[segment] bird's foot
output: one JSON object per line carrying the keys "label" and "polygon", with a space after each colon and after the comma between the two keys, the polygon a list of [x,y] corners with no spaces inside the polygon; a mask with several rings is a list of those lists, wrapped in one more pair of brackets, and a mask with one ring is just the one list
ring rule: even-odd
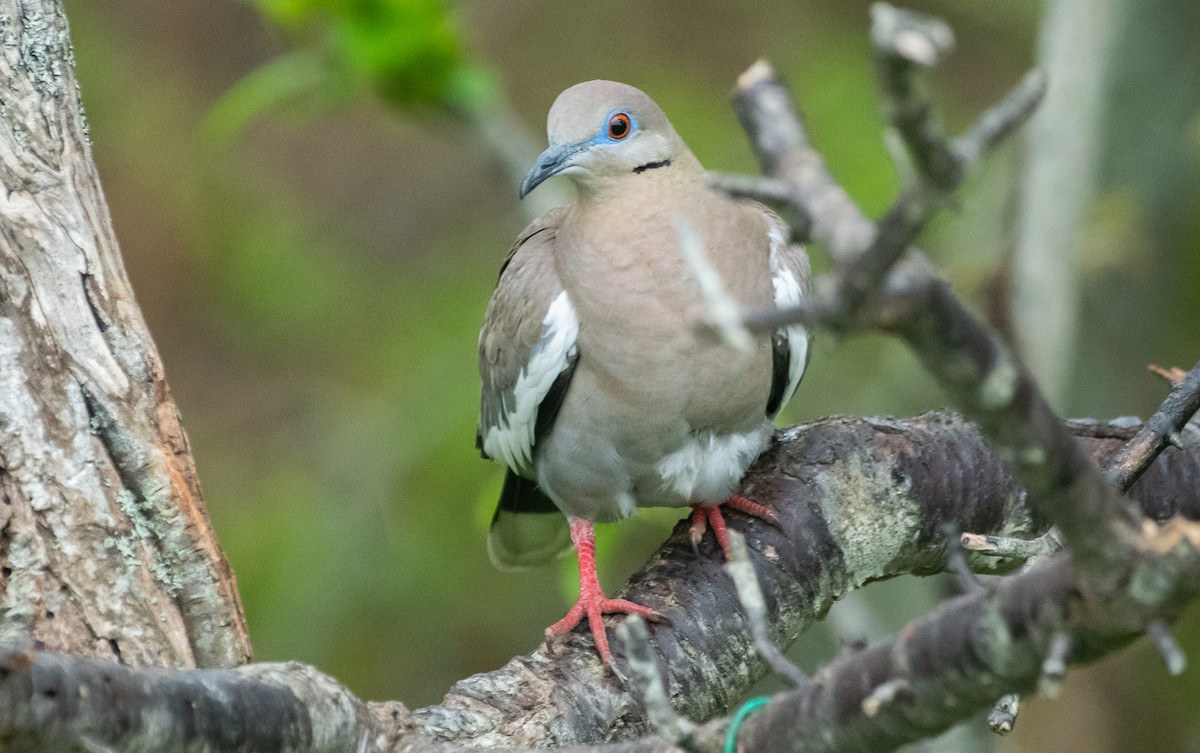
{"label": "bird's foot", "polygon": [[[727,560],[731,557],[726,522],[719,506],[694,505],[691,525],[689,531],[689,536],[694,550],[698,551],[698,547],[706,529],[711,527],[717,540],[721,547]],[[724,506],[761,519],[778,527],[778,518],[769,508],[741,495],[731,495],[724,504]]]}
{"label": "bird's foot", "polygon": [[571,631],[586,617],[599,654],[604,663],[611,667],[615,665],[603,622],[603,615],[613,613],[636,614],[649,621],[658,622],[666,622],[665,618],[654,610],[624,599],[608,599],[598,588],[591,592],[582,589],[578,601],[563,618],[546,629],[545,636],[548,643],[556,637]]}
{"label": "bird's foot", "polygon": [[586,617],[600,657],[609,668],[615,667],[602,618],[604,614],[611,613],[636,614],[649,621],[658,622],[668,622],[664,616],[652,609],[624,599],[608,599],[600,588],[595,562],[594,530],[591,522],[573,518],[570,522],[571,537],[577,551],[580,573],[580,591],[578,601],[563,618],[546,629],[545,636],[548,644],[556,637],[571,631]]}
{"label": "bird's foot", "polygon": [[761,519],[775,527],[779,527],[779,519],[771,509],[744,496],[735,494],[730,496],[726,502],[725,506],[753,517]]}
{"label": "bird's foot", "polygon": [[719,506],[709,506],[697,504],[693,506],[692,522],[689,531],[689,537],[694,552],[698,554],[699,544],[706,530],[711,527],[717,540],[728,559],[730,553],[726,522]]}

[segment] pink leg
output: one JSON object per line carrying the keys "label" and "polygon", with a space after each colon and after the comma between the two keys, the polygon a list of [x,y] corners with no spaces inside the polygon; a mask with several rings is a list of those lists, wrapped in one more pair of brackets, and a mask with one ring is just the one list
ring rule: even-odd
{"label": "pink leg", "polygon": [[[706,529],[711,527],[728,561],[730,554],[727,525],[720,507],[701,505],[693,505],[692,522],[688,533],[694,549],[698,547],[700,541]],[[741,495],[731,495],[725,503],[727,507],[761,519],[773,525],[778,525],[778,519],[770,509]]]}
{"label": "pink leg", "polygon": [[732,509],[737,510],[746,514],[763,520],[774,526],[778,526],[779,522],[775,513],[765,506],[756,502],[744,496],[735,494],[730,496],[725,504]]}
{"label": "pink leg", "polygon": [[727,559],[730,555],[727,526],[719,506],[707,506],[698,504],[693,506],[693,512],[692,523],[689,530],[689,537],[695,551],[706,529],[710,526]]}
{"label": "pink leg", "polygon": [[602,615],[607,613],[637,614],[648,620],[659,622],[666,620],[660,614],[651,609],[623,599],[607,599],[599,584],[595,561],[595,545],[593,524],[589,521],[578,519],[570,519],[570,534],[577,553],[580,575],[580,593],[577,602],[563,618],[546,629],[545,634],[547,641],[568,632],[578,625],[586,615],[597,649],[603,661],[609,666],[613,666],[613,659],[602,620]]}

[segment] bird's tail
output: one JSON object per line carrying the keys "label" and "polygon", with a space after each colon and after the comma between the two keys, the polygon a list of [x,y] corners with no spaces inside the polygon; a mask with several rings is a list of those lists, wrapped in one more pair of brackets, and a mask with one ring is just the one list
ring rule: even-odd
{"label": "bird's tail", "polygon": [[487,546],[490,558],[497,567],[503,569],[522,569],[545,563],[569,550],[571,545],[567,519],[533,481],[523,478],[508,469],[489,532]]}

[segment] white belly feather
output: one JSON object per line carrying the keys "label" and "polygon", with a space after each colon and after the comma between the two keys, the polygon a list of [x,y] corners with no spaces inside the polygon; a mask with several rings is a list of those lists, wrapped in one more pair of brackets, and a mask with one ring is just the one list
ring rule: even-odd
{"label": "white belly feather", "polygon": [[710,432],[702,432],[689,439],[681,448],[664,456],[654,467],[660,479],[660,492],[663,504],[719,503],[725,500],[741,478],[746,469],[763,449],[768,433],[760,429],[746,434],[715,435]]}

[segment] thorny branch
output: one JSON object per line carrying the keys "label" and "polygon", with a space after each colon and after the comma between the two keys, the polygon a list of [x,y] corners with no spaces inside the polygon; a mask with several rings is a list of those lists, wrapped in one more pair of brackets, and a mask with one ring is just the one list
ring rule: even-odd
{"label": "thorny branch", "polygon": [[1182,444],[1181,432],[1200,408],[1200,361],[1175,385],[1159,410],[1155,412],[1138,433],[1125,447],[1121,453],[1105,471],[1105,478],[1116,488],[1126,490],[1134,483],[1168,444],[1178,446]]}

